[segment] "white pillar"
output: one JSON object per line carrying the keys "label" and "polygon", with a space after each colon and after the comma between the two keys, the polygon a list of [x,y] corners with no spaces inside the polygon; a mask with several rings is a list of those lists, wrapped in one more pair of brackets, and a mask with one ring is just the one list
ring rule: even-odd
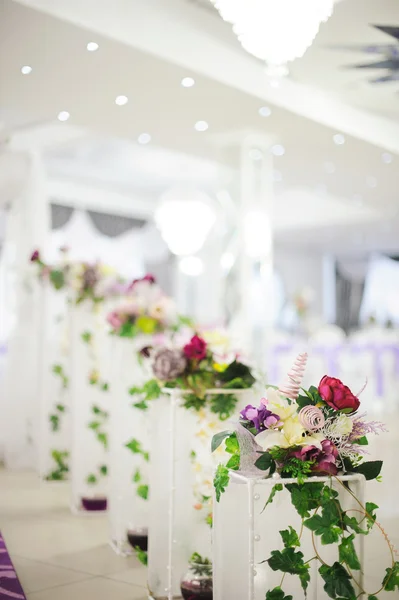
{"label": "white pillar", "polygon": [[323,271],[323,318],[326,323],[335,323],[336,319],[336,261],[334,256],[330,254],[325,254],[323,257],[322,267]]}

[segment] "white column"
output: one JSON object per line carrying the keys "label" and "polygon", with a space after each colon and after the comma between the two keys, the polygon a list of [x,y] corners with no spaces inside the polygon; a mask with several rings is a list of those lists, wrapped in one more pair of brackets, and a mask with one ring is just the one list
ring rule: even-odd
{"label": "white column", "polygon": [[322,267],[323,271],[323,316],[326,323],[335,323],[336,319],[336,261],[334,256],[330,254],[325,254],[323,257]]}

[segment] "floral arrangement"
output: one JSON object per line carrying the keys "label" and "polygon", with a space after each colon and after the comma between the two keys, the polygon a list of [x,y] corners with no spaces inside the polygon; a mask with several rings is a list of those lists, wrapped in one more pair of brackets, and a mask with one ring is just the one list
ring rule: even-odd
{"label": "floral arrangement", "polygon": [[[310,580],[310,561],[317,560],[320,564],[318,571],[324,582],[324,590],[329,598],[354,600],[365,595],[370,600],[376,600],[381,591],[399,591],[399,562],[395,560],[394,549],[383,529],[376,520],[376,505],[368,502],[364,507],[352,491],[348,482],[340,480],[340,475],[359,474],[368,480],[379,479],[383,461],[366,461],[364,457],[369,435],[387,431],[382,423],[366,421],[365,414],[360,414],[360,392],[356,395],[336,377],[323,376],[317,388],[313,386],[306,390],[300,387],[308,355],[303,354],[298,357],[286,383],[279,388],[268,388],[258,407],[248,405],[241,412],[237,430],[224,432],[213,437],[212,451],[224,443],[231,457],[226,465],[219,465],[214,480],[217,502],[228,485],[230,470],[240,470],[241,464],[245,465],[242,474],[255,474],[276,480],[266,506],[272,502],[276,494],[285,488],[291,494],[291,501],[301,518],[302,526],[300,533],[290,526],[287,530],[279,531],[285,548],[272,551],[267,561],[271,569],[283,573],[281,586],[267,592],[265,600],[292,600],[292,596],[286,596],[282,588],[285,574],[297,574],[305,594]],[[353,543],[357,535],[367,535],[374,526],[380,529],[388,544],[392,560],[379,589],[373,593],[365,592],[353,573],[362,569]],[[306,529],[310,530],[313,542],[316,536],[320,536],[322,545],[337,544],[339,559],[331,565],[326,564],[313,544],[315,555],[307,560],[299,550],[301,537]],[[342,508],[338,490],[351,495],[358,507],[354,515]],[[317,481],[318,476],[323,476],[323,481]],[[355,592],[354,583],[360,591]],[[284,484],[284,478],[291,481]]]}
{"label": "floral arrangement", "polygon": [[64,255],[64,259],[60,264],[55,266],[47,264],[41,256],[39,250],[35,250],[31,256],[30,261],[37,265],[40,279],[49,281],[53,286],[57,290],[68,288],[73,291],[75,304],[79,304],[85,300],[89,300],[95,303],[103,301],[105,297],[115,294],[115,284],[120,281],[113,270],[108,266],[98,263],[91,264],[84,262],[70,262],[67,258],[68,248],[61,248],[60,251]]}
{"label": "floral arrangement", "polygon": [[[141,388],[134,388],[133,393],[144,394],[144,400],[151,400],[160,396],[162,388],[179,388],[187,391],[184,397],[184,406],[188,409],[193,409],[197,412],[209,405],[210,411],[218,415],[221,420],[225,420],[233,414],[238,399],[233,393],[229,394],[227,390],[245,389],[250,388],[255,382],[255,378],[252,373],[250,367],[239,360],[238,355],[229,358],[229,362],[221,362],[218,354],[212,351],[211,347],[201,335],[195,334],[186,344],[158,348],[150,356],[151,364],[154,377]],[[220,393],[208,394],[209,390],[220,390]]]}
{"label": "floral arrangement", "polygon": [[114,334],[119,336],[132,338],[140,334],[151,334],[162,333],[166,328],[174,326],[179,320],[174,301],[164,293],[152,275],[148,274],[140,279],[136,279],[129,285],[125,289],[125,295],[129,297],[127,301],[107,315],[107,320]]}

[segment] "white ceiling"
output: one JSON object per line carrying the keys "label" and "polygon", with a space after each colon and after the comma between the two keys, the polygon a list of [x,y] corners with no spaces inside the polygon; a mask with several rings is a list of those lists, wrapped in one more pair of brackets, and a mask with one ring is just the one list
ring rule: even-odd
{"label": "white ceiling", "polygon": [[[341,64],[358,60],[353,53],[329,49],[330,44],[385,43],[384,34],[371,29],[367,23],[399,24],[397,3],[386,0],[343,0],[305,57],[291,66],[292,77],[275,90],[264,79],[261,63],[243,52],[227,24],[222,22],[214,10],[203,9],[195,0],[113,0],[111,12],[108,0],[26,0],[22,3],[0,0],[0,120],[8,130],[31,123],[47,123],[31,138],[37,140],[40,131],[45,142],[47,166],[54,177],[82,181],[128,192],[134,190],[152,197],[182,179],[215,190],[235,179],[238,152],[226,147],[226,139],[239,141],[242,131],[256,131],[285,146],[285,156],[275,158],[275,169],[282,182],[276,184],[276,221],[286,243],[293,243],[292,230],[296,227],[304,232],[317,223],[317,232],[329,230],[333,241],[338,238],[345,222],[366,232],[364,223],[372,223],[371,231],[365,237],[364,248],[399,246],[397,222],[398,207],[399,115],[395,85],[376,89],[352,81],[366,74],[339,69]],[[328,235],[303,233],[294,239],[300,244],[328,245]],[[135,141],[142,132],[151,133],[151,144],[140,148]],[[194,123],[203,118],[209,123],[209,130],[200,134],[194,130]],[[193,88],[183,89],[179,81],[189,74],[197,81]],[[66,125],[55,120],[60,110],[68,110],[72,116]],[[333,134],[345,131],[346,143],[340,147],[333,143]],[[341,241],[347,248],[360,244],[345,232]],[[267,103],[273,113],[267,118],[259,117],[258,109]],[[129,97],[126,106],[116,106],[114,100],[119,93]],[[22,76],[19,69],[26,63],[34,68],[30,75]],[[98,52],[86,52],[87,41],[97,41]],[[385,164],[380,156],[389,149],[393,163]],[[31,8],[38,5],[45,13]]]}

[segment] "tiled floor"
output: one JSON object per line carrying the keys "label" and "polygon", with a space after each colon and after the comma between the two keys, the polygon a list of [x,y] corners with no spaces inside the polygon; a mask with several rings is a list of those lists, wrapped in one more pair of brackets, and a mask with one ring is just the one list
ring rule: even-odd
{"label": "tiled floor", "polygon": [[105,516],[74,517],[70,514],[68,506],[69,495],[66,484],[41,484],[35,474],[0,471],[0,527],[28,600],[147,600],[146,579],[146,569],[133,557],[125,558],[117,556],[107,544],[107,522]]}
{"label": "tiled floor", "polygon": [[[116,555],[107,544],[107,522],[105,516],[74,517],[70,514],[68,504],[69,496],[67,484],[41,484],[35,474],[0,471],[0,526],[28,600],[143,600],[147,599],[146,584],[146,569],[133,557],[123,558]],[[383,483],[372,482],[367,485],[366,499],[379,504],[378,519],[385,529],[394,545],[399,549],[399,478],[398,473],[399,451],[399,418],[386,418],[390,432],[376,437],[368,448],[368,460],[379,458],[384,459]],[[375,530],[367,540],[365,556],[365,577],[367,591],[377,591],[390,561],[386,543],[379,531]],[[399,599],[399,593],[380,594],[381,599]]]}

